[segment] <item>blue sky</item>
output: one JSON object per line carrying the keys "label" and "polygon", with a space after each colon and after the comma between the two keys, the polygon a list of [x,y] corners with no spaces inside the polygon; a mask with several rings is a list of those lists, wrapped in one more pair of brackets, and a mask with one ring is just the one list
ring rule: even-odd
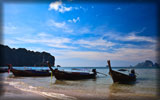
{"label": "blue sky", "polygon": [[54,2],[38,3],[4,3],[3,16],[3,40],[4,38],[3,44],[10,46],[12,48],[25,48],[29,50],[38,51],[45,51],[51,53],[56,59],[56,64],[63,66],[106,66],[107,62],[106,62],[109,58],[113,66],[125,66],[134,65],[145,60],[152,60],[154,63],[156,60],[156,48],[157,26],[157,8],[155,4],[149,3],[109,3],[105,2],[101,3],[88,3],[90,2],[73,3],[74,1],[65,2],[61,1],[52,1]]}

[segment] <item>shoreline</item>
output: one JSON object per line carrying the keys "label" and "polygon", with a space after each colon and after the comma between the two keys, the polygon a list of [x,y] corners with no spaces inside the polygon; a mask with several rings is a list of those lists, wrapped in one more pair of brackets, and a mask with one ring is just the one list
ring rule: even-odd
{"label": "shoreline", "polygon": [[[97,95],[92,96],[94,95],[84,95],[84,93],[73,93],[72,91],[68,92],[59,92],[55,91],[54,92],[53,94],[58,95],[56,94],[62,95],[62,93],[63,93],[64,99],[62,96],[62,98],[50,97],[46,95],[46,96],[42,94],[40,94],[25,90],[24,91],[13,86],[6,83],[3,83],[3,88],[2,92],[5,92],[1,95],[0,96],[0,100],[10,100],[8,99],[17,100],[26,100],[30,99],[39,100],[72,100],[70,99],[77,100],[90,100],[88,99],[95,100],[160,100],[160,98],[151,96],[135,95],[130,94],[130,95],[126,97],[125,95],[118,95],[113,93],[105,94],[109,96],[106,98],[105,96],[104,98],[102,97],[100,98],[95,96]],[[69,98],[65,98],[65,95],[67,97]],[[71,98],[72,97],[74,98]]]}
{"label": "shoreline", "polygon": [[[36,100],[160,100],[160,99],[158,96],[150,94],[148,95],[141,93],[123,91],[122,93],[117,91],[112,91],[112,89],[110,88],[106,88],[106,91],[96,90],[94,92],[94,87],[92,90],[86,91],[88,90],[84,91],[78,90],[78,88],[74,89],[76,88],[55,88],[48,90],[47,91],[40,88],[35,87],[30,85],[24,84],[21,86],[22,83],[18,81],[12,81],[12,78],[0,77],[4,79],[0,81],[0,83],[3,88],[1,88],[3,93],[3,95],[0,95],[0,100],[10,100],[8,99],[17,100],[29,100],[27,99]],[[96,92],[99,91],[98,93]],[[114,88],[116,88],[115,86]],[[119,89],[118,87],[117,89]]]}
{"label": "shoreline", "polygon": [[0,94],[0,100],[11,100],[9,99],[14,100],[26,100],[30,99],[39,100],[52,100],[48,98],[41,95],[37,95],[39,94],[29,92],[23,91],[12,86],[8,84],[4,83],[2,84],[3,86],[2,92],[3,92],[1,96]]}
{"label": "shoreline", "polygon": [[94,94],[94,95],[92,94],[78,93],[70,91],[68,92],[57,92],[56,90],[53,92],[58,93],[62,93],[69,96],[76,97],[77,99],[78,100],[160,100],[160,97],[155,95],[151,95],[139,94],[135,94],[127,93],[126,95],[122,94],[124,95],[121,94],[113,93],[108,92],[110,93],[106,93],[105,97],[104,95],[98,95]]}
{"label": "shoreline", "polygon": [[0,100],[10,100],[8,99],[17,100],[29,100],[27,99],[36,100],[78,100],[74,97],[68,96],[64,94],[58,93],[53,92],[55,93],[38,92],[33,90],[34,91],[18,88],[13,86],[8,83],[2,83],[3,85],[2,91],[2,95],[0,95]]}

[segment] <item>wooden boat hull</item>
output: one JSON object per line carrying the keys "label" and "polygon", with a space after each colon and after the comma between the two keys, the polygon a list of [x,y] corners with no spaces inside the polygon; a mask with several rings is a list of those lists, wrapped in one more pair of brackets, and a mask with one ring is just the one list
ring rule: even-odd
{"label": "wooden boat hull", "polygon": [[115,83],[119,83],[126,84],[131,83],[136,81],[136,75],[132,76],[121,73],[116,71],[112,70],[110,63],[110,61],[108,61],[109,73],[112,78],[113,82]]}
{"label": "wooden boat hull", "polygon": [[0,68],[0,73],[3,73],[8,72],[8,69],[4,69]]}
{"label": "wooden boat hull", "polygon": [[92,74],[80,72],[68,72],[56,70],[55,69],[54,74],[56,79],[59,80],[76,80],[89,79],[96,78],[96,74]]}
{"label": "wooden boat hull", "polygon": [[48,66],[54,75],[57,80],[76,80],[89,79],[96,78],[96,73],[97,75],[96,69],[93,69],[92,72],[94,73],[90,74],[92,73],[78,72],[71,72],[61,71],[57,69],[53,70],[49,62],[47,62]]}
{"label": "wooden boat hull", "polygon": [[14,75],[15,76],[21,76],[25,77],[38,76],[49,76],[52,74],[48,71],[43,71],[29,70],[20,70],[12,69],[11,71]]}
{"label": "wooden boat hull", "polygon": [[111,76],[114,83],[118,82],[119,83],[130,83],[136,81],[136,76],[131,76],[121,73],[111,70],[113,71],[109,72],[109,73]]}

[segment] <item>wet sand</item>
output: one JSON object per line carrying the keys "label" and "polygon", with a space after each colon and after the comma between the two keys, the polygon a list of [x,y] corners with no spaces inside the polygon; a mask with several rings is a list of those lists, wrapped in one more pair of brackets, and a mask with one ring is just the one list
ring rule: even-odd
{"label": "wet sand", "polygon": [[41,92],[43,93],[33,91],[29,91],[24,89],[20,89],[8,84],[9,83],[5,83],[1,81],[0,80],[0,84],[2,85],[1,91],[0,100],[11,100],[9,99],[16,100],[30,100],[28,99],[33,100],[80,100],[78,99],[73,97],[73,98],[64,94],[60,93],[52,93],[52,96],[50,96],[50,94],[45,93]]}
{"label": "wet sand", "polygon": [[119,95],[111,94],[108,98],[108,100],[160,100],[160,98],[157,96],[151,96],[153,95],[149,96],[143,95],[137,95],[139,94],[135,95],[130,94],[126,96],[127,95]]}
{"label": "wet sand", "polygon": [[[127,98],[126,95],[121,95],[112,93],[106,94],[106,96],[102,97],[104,96],[90,95],[92,94],[78,93],[77,91],[77,93],[70,91],[66,92],[68,91],[59,91],[57,92],[55,89],[55,93],[62,93],[67,95],[70,96],[75,97],[76,100],[160,100],[160,98],[159,98],[155,96],[138,95],[137,93],[137,95],[133,95],[131,94],[127,95]],[[9,99],[16,100],[29,100],[27,99],[36,100],[60,100],[62,99],[52,98],[40,95],[35,93],[23,91],[13,87],[13,86],[7,84],[3,84],[3,90],[5,90],[1,92],[4,92],[3,95],[0,96],[0,100],[11,100]]]}
{"label": "wet sand", "polygon": [[35,100],[51,100],[48,98],[34,93],[22,91],[13,87],[13,86],[7,84],[3,84],[3,88],[1,92],[3,92],[1,96],[0,94],[0,100],[30,100],[28,99]]}
{"label": "wet sand", "polygon": [[[54,88],[50,95],[52,95],[53,97],[45,95],[43,94],[45,93],[37,93],[33,91],[27,91],[16,88],[13,86],[6,83],[1,80],[0,83],[2,83],[3,87],[3,95],[0,95],[0,100],[11,100],[9,99],[16,100],[49,100],[81,100],[160,100],[160,98],[154,95],[151,95],[137,94],[127,91],[123,91],[123,93],[119,93],[117,89],[115,93],[115,87],[116,89],[115,85],[114,88],[106,88],[105,94],[103,90],[100,94],[93,90],[94,91],[87,92],[89,91],[84,91],[69,89],[59,89]],[[61,98],[56,98],[58,96]],[[55,99],[54,97],[53,94],[54,96],[55,94]],[[65,95],[60,95],[63,94]],[[71,96],[71,99],[70,98]]]}
{"label": "wet sand", "polygon": [[73,96],[77,98],[77,100],[160,100],[160,97],[151,95],[151,96],[142,95],[136,94],[123,95],[111,94],[106,94],[106,96],[95,95],[91,94],[93,95],[81,93],[75,93],[71,92],[73,93],[66,93],[66,95]]}

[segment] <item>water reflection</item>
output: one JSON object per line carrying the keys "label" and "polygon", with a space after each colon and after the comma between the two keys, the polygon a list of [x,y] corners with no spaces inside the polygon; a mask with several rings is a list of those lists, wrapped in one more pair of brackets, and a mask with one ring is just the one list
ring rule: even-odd
{"label": "water reflection", "polygon": [[114,83],[109,86],[110,93],[134,93],[136,92],[132,89],[134,85],[124,84],[123,84]]}
{"label": "water reflection", "polygon": [[76,80],[55,80],[54,84],[57,85],[79,85],[86,84],[91,82],[93,84],[96,80],[96,78],[92,79],[78,80],[74,81]]}

